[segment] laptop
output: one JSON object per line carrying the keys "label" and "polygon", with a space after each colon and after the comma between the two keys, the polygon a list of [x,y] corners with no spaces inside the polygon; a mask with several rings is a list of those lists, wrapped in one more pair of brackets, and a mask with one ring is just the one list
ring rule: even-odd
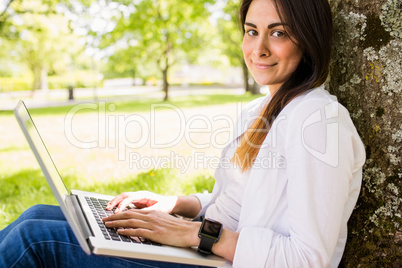
{"label": "laptop", "polygon": [[35,156],[52,191],[58,202],[63,213],[83,251],[89,255],[92,254],[131,258],[168,262],[207,266],[223,266],[226,261],[222,258],[215,255],[211,255],[205,256],[198,253],[196,248],[180,248],[158,244],[148,240],[141,238],[128,237],[119,235],[114,229],[106,228],[100,219],[113,211],[105,211],[105,204],[114,197],[112,196],[75,190],[69,191],[62,179],[23,101],[21,99],[14,110],[16,118]]}

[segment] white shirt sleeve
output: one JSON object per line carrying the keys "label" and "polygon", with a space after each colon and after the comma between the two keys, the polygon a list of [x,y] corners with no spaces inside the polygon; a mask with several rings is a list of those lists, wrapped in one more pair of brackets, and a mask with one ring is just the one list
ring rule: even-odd
{"label": "white shirt sleeve", "polygon": [[[357,199],[359,189],[351,189],[350,185],[357,185],[360,189],[361,169],[365,159],[364,148],[346,110],[336,102],[323,106],[322,99],[317,102],[313,99],[301,103],[288,115],[285,141],[286,175],[287,185],[285,189],[286,193],[278,193],[286,196],[287,204],[287,216],[289,227],[289,235],[283,235],[261,225],[245,226],[241,229],[234,260],[232,267],[329,267],[335,251],[342,228],[346,228],[346,223],[352,211]],[[352,180],[359,180],[357,184]]]}
{"label": "white shirt sleeve", "polygon": [[196,215],[195,219],[199,219],[200,217],[201,216],[205,214],[206,210],[208,207],[208,205],[211,201],[213,195],[211,194],[213,193],[197,193],[192,195],[196,197],[199,199],[201,205],[201,209],[197,216]]}

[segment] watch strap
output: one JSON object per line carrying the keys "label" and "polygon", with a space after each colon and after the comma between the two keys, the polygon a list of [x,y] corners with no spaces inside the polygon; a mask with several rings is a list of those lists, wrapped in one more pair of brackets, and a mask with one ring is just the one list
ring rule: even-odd
{"label": "watch strap", "polygon": [[198,249],[198,251],[204,254],[211,254],[212,252],[212,247],[215,241],[216,240],[208,237],[202,236],[201,235],[201,240]]}

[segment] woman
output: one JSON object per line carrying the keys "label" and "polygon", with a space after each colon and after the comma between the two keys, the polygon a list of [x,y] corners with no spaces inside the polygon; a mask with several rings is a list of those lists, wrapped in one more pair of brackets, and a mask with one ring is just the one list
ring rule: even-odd
{"label": "woman", "polygon": [[[199,231],[202,223],[172,217],[169,212],[191,218],[205,217],[223,223],[223,228],[219,240],[206,249],[228,260],[227,266],[240,267],[338,267],[347,238],[347,222],[357,201],[361,183],[362,168],[365,158],[364,148],[346,110],[322,87],[328,75],[332,29],[330,8],[326,0],[243,0],[240,15],[244,30],[243,52],[245,61],[256,82],[269,87],[269,94],[250,103],[241,114],[234,135],[235,139],[223,149],[221,164],[215,175],[216,182],[212,194],[199,194],[183,197],[166,197],[147,192],[122,193],[108,204],[107,209],[118,208],[115,214],[103,219],[108,227],[124,227],[118,231],[127,236],[141,236],[155,241],[180,247],[200,246]],[[0,232],[0,265],[9,266],[16,265],[50,263],[54,266],[66,264],[83,267],[87,265],[100,266],[175,267],[171,264],[86,255],[81,251],[57,207],[42,206],[29,209],[15,222]],[[122,210],[130,204],[142,209]],[[29,228],[35,228],[36,233],[28,232]]]}

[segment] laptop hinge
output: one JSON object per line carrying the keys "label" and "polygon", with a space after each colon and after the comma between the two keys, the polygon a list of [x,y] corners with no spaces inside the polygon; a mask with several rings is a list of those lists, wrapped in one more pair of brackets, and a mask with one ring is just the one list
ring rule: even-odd
{"label": "laptop hinge", "polygon": [[71,194],[70,197],[71,203],[72,201],[72,206],[74,210],[75,215],[76,215],[85,237],[87,240],[90,236],[94,236],[94,235],[85,216],[82,211],[80,203],[77,196],[73,194]]}

